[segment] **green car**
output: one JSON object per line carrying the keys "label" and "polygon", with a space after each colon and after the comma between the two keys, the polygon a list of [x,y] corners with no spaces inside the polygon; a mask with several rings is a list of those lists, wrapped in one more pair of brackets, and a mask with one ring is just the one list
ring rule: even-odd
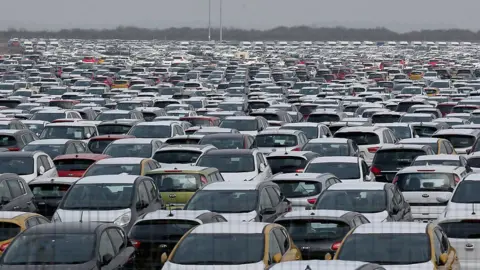
{"label": "green car", "polygon": [[217,168],[205,167],[190,166],[178,169],[176,168],[161,168],[146,172],[146,176],[153,178],[161,195],[162,198],[167,206],[167,209],[183,209],[184,206],[197,190],[210,183],[219,182],[223,182],[224,180]]}

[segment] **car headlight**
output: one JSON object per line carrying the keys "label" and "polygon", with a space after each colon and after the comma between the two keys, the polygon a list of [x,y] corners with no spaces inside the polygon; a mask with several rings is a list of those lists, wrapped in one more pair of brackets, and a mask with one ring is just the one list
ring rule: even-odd
{"label": "car headlight", "polygon": [[129,212],[127,213],[126,213],[117,218],[114,222],[114,224],[122,227],[125,226],[130,223],[131,219],[131,213]]}
{"label": "car headlight", "polygon": [[60,217],[58,213],[56,211],[52,217],[52,220],[50,221],[55,222],[62,222]]}

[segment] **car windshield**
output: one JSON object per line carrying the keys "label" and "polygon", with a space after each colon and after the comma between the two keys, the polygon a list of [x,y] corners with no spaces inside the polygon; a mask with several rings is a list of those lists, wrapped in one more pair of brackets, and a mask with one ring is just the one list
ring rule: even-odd
{"label": "car windshield", "polygon": [[[410,233],[406,234],[402,233],[375,233],[371,234],[353,234],[347,237],[343,243],[339,251],[338,256],[338,260],[359,261],[363,261],[372,263],[376,263],[384,265],[407,265],[423,263],[431,260],[430,240],[427,233]],[[372,248],[367,249],[363,248],[357,248],[360,246],[367,246]]]}
{"label": "car windshield", "polygon": [[279,129],[286,129],[303,131],[307,137],[309,139],[313,139],[318,138],[318,127],[298,126],[283,126]]}
{"label": "car windshield", "polygon": [[130,130],[128,134],[134,136],[138,138],[167,138],[171,137],[171,127],[169,126],[161,125],[155,126],[157,125],[147,125],[145,126],[135,126]]}
{"label": "car windshield", "polygon": [[174,164],[172,163],[184,164],[194,163],[196,162],[198,158],[202,153],[201,151],[195,151],[183,150],[179,149],[181,150],[170,150],[158,151],[154,154],[153,159],[157,160],[160,163]]}
{"label": "car windshield", "polygon": [[49,127],[47,126],[42,132],[40,136],[40,139],[80,139],[78,140],[88,139],[86,132],[86,128],[85,127],[77,126],[53,126]]}
{"label": "car windshield", "polygon": [[419,156],[426,155],[425,151],[421,150],[409,149],[392,149],[390,150],[384,150],[378,151],[375,155],[373,163],[379,165],[386,165],[391,166],[404,167],[408,166]]}
{"label": "car windshield", "polygon": [[230,138],[226,138],[218,137],[220,138],[211,137],[207,136],[203,137],[199,143],[198,144],[206,145],[207,144],[213,145],[219,149],[244,149],[246,143],[244,142],[246,139],[242,137]]}
{"label": "car windshield", "polygon": [[258,129],[258,122],[256,119],[248,120],[236,120],[238,119],[232,120],[228,119],[224,120],[220,123],[219,127],[224,128],[228,128],[235,129],[239,131],[257,131]]}
{"label": "car windshield", "polygon": [[65,145],[63,144],[59,145],[51,144],[35,144],[31,145],[27,145],[21,150],[24,151],[40,151],[44,152],[50,156],[53,159],[59,155],[60,155],[64,154],[65,150]]}
{"label": "car windshield", "polygon": [[53,234],[24,234],[18,237],[15,241],[11,243],[7,251],[2,257],[2,264],[9,265],[35,265],[82,264],[88,262],[94,257],[95,249],[95,234],[72,234],[57,233]]}
{"label": "car windshield", "polygon": [[257,147],[292,147],[297,145],[298,143],[297,136],[293,135],[277,134],[260,134],[255,137],[254,145]]}
{"label": "car windshield", "polygon": [[441,223],[438,224],[443,230],[449,239],[476,239],[477,242],[480,237],[480,227],[478,221],[474,219],[470,220],[466,220],[456,221]]}
{"label": "car windshield", "polygon": [[99,135],[116,134],[122,135],[128,133],[128,132],[131,128],[131,126],[129,125],[122,125],[116,124],[108,125],[104,124],[102,125],[98,125],[98,129]]}
{"label": "car windshield", "polygon": [[34,173],[34,161],[33,157],[13,157],[3,156],[5,157],[0,157],[0,174],[7,173],[12,173],[20,175],[29,175]]}
{"label": "car windshield", "polygon": [[104,150],[104,154],[108,155],[112,157],[136,157],[151,158],[152,146],[151,144],[130,144],[112,143]]}
{"label": "car windshield", "polygon": [[423,126],[419,125],[421,126],[414,126],[415,133],[421,137],[431,137],[437,130],[437,128],[435,127]]}
{"label": "car windshield", "polygon": [[185,207],[185,210],[207,210],[219,213],[245,213],[254,211],[257,208],[258,192],[255,190],[198,190]]}
{"label": "car windshield", "polygon": [[141,173],[141,168],[140,164],[94,164],[85,172],[84,176],[107,175],[125,174],[132,175],[140,175]]}
{"label": "car windshield", "polygon": [[102,113],[97,116],[95,120],[98,121],[111,121],[119,119],[130,119],[131,117],[129,113],[125,112],[126,113]]}
{"label": "car windshield", "polygon": [[65,118],[65,113],[61,112],[60,113],[50,112],[47,112],[43,113],[36,113],[29,119],[34,120],[40,120],[49,122],[53,122],[54,120],[59,119]]}
{"label": "car windshield", "polygon": [[196,221],[188,220],[177,220],[173,219],[163,220],[147,220],[141,221],[135,224],[132,228],[130,232],[130,237],[139,241],[143,240],[149,242],[153,239],[156,241],[169,241],[173,240],[178,241],[186,233],[191,229],[201,224]]}
{"label": "car windshield", "polygon": [[387,204],[387,198],[384,190],[325,190],[319,197],[316,204],[316,209],[341,210],[363,213],[378,213],[386,210]]}
{"label": "car windshield", "polygon": [[454,148],[464,148],[471,147],[474,143],[477,137],[473,136],[467,135],[451,134],[453,135],[436,135],[433,137],[446,139],[450,141]]}
{"label": "car windshield", "polygon": [[75,184],[65,196],[61,206],[59,208],[67,210],[110,210],[131,208],[132,200],[134,193],[134,188],[133,184]]}
{"label": "car windshield", "polygon": [[319,154],[322,156],[351,156],[349,144],[345,143],[335,143],[327,142],[325,143],[307,143],[302,149],[302,151],[311,151]]}
{"label": "car windshield", "polygon": [[196,164],[197,166],[218,168],[222,173],[245,172],[249,172],[256,171],[254,157],[251,155],[204,155],[198,159]]}
{"label": "car windshield", "polygon": [[332,241],[341,241],[350,230],[350,226],[346,223],[341,221],[329,220],[320,220],[316,219],[314,220],[284,220],[276,221],[276,223],[281,225],[285,227],[294,241],[319,241],[323,240]]}
{"label": "car windshield", "polygon": [[422,122],[430,122],[435,118],[431,115],[427,116],[411,115],[407,115],[409,116],[405,116],[401,117],[400,121],[398,122],[405,123]]}
{"label": "car windshield", "polygon": [[283,195],[288,198],[297,198],[315,196],[319,194],[322,190],[322,183],[315,181],[294,180],[290,181],[281,180],[277,181],[273,180],[277,184],[278,184],[280,188]]}
{"label": "car windshield", "polygon": [[56,167],[58,171],[85,171],[92,164],[97,160],[87,159],[81,159],[73,158],[71,159],[62,159],[54,160],[55,167]]}
{"label": "car windshield", "polygon": [[66,193],[70,187],[70,185],[66,184],[47,183],[49,184],[30,184],[29,186],[35,198],[62,198]]}
{"label": "car windshield", "polygon": [[309,88],[303,87],[305,88],[300,89],[298,93],[304,95],[317,95],[322,91],[318,88]]}
{"label": "car windshield", "polygon": [[374,133],[362,132],[337,132],[336,134],[335,132],[335,137],[340,138],[344,138],[353,140],[357,145],[368,145],[379,144],[380,140],[378,135]]}
{"label": "car windshield", "polygon": [[[194,192],[198,190],[198,186],[197,183],[200,183],[201,177],[199,174],[187,173],[184,174],[180,173],[174,174],[154,174],[148,175],[155,181],[156,185],[160,192],[173,191],[192,191]],[[203,179],[204,181],[207,179]]]}
{"label": "car windshield", "polygon": [[455,184],[454,179],[454,175],[450,173],[405,173],[401,174],[397,174],[397,180],[396,184],[401,192],[416,191],[446,191],[452,192]]}
{"label": "car windshield", "polygon": [[[179,243],[171,260],[172,263],[182,265],[241,265],[261,262],[263,259],[265,242],[263,233],[255,233],[241,234],[233,233],[223,234],[217,233],[213,234],[209,233],[204,233],[198,234],[194,233],[188,235],[184,240]],[[201,245],[201,249],[198,248]]]}
{"label": "car windshield", "polygon": [[460,181],[457,185],[457,187],[454,192],[452,197],[451,202],[458,203],[480,203],[480,199],[478,195],[478,194],[480,190],[480,182],[476,181]]}
{"label": "car windshield", "polygon": [[330,173],[336,175],[340,179],[344,180],[353,179],[357,179],[361,178],[360,173],[360,168],[358,163],[336,162],[320,162],[316,163],[311,163],[305,168],[305,172],[312,173]]}
{"label": "car windshield", "polygon": [[0,222],[0,241],[3,241],[15,238],[21,231],[21,227],[17,224],[9,222]]}
{"label": "car windshield", "polygon": [[323,114],[313,113],[315,114],[310,114],[307,119],[308,122],[320,123],[321,122],[337,122],[341,120],[339,115],[333,114]]}

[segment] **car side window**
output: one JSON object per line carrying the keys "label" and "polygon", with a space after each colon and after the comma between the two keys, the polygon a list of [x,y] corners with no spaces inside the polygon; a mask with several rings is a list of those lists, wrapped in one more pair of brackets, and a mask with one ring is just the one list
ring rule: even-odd
{"label": "car side window", "polygon": [[442,141],[439,145],[440,145],[439,148],[439,154],[446,154],[448,153],[447,150],[445,143],[445,142]]}
{"label": "car side window", "polygon": [[12,195],[9,188],[8,187],[6,181],[0,181],[0,198],[2,198],[2,197],[10,200],[11,198],[12,200]]}
{"label": "car side window", "polygon": [[280,203],[280,199],[279,195],[275,192],[273,188],[269,187],[264,189],[266,190],[269,196],[273,206],[275,207],[276,206]]}
{"label": "car side window", "polygon": [[368,166],[364,160],[360,161],[362,162],[362,168],[363,176],[365,176],[369,175],[369,171]]}
{"label": "car side window", "polygon": [[75,147],[77,151],[77,153],[83,153],[87,152],[86,149],[85,145],[82,143],[75,143]]}
{"label": "car side window", "polygon": [[39,224],[51,223],[50,222],[50,221],[42,217],[36,217]]}
{"label": "car side window", "polygon": [[402,195],[398,189],[399,188],[394,187],[393,190],[393,201],[395,205],[399,205],[399,206],[403,205],[403,200]]}
{"label": "car side window", "polygon": [[11,179],[6,181],[11,193],[14,199],[15,198],[25,194],[22,191],[19,181],[15,179]]}
{"label": "car side window", "polygon": [[224,180],[222,175],[217,171],[216,173],[215,173],[217,177],[217,181],[219,181],[223,182],[226,180]]}
{"label": "car side window", "polygon": [[366,223],[370,223],[368,219],[363,216],[360,216],[360,218],[361,222],[365,224]]}
{"label": "car side window", "polygon": [[256,154],[257,164],[257,168],[259,171],[260,167],[260,164],[264,163],[262,161],[262,159],[260,153],[258,153]]}
{"label": "car side window", "polygon": [[277,228],[273,229],[273,231],[275,236],[276,236],[281,252],[282,255],[286,253],[286,252],[290,247],[290,245],[288,237],[280,228]]}
{"label": "car side window", "polygon": [[267,189],[262,189],[262,191],[260,193],[260,209],[273,208],[273,205],[271,200],[266,190]]}
{"label": "car side window", "polygon": [[269,264],[272,264],[274,255],[279,253],[282,254],[282,251],[276,237],[275,236],[273,230],[269,233],[269,248],[268,252],[269,256]]}
{"label": "car side window", "polygon": [[444,144],[446,149],[446,153],[449,154],[453,153],[453,147],[448,142],[444,141],[443,144]]}
{"label": "car side window", "polygon": [[435,232],[432,235],[435,251],[436,262],[439,262],[440,256],[442,253],[442,246],[440,238],[439,238]]}
{"label": "car side window", "polygon": [[391,143],[390,138],[387,132],[385,131],[383,131],[383,139],[384,143]]}
{"label": "car side window", "polygon": [[445,237],[445,240],[443,236],[443,235],[440,230],[436,229],[434,231],[436,236],[439,240],[441,245],[441,253],[447,253],[448,251],[448,242]]}
{"label": "car side window", "polygon": [[44,166],[45,171],[47,171],[51,169],[52,169],[52,167],[49,161],[47,156],[43,155],[41,155],[40,158],[42,161],[43,166]]}
{"label": "car side window", "polygon": [[143,181],[139,183],[138,194],[137,202],[142,202],[147,205],[149,204],[149,197],[148,192]]}
{"label": "car side window", "polygon": [[36,217],[32,217],[28,219],[27,218],[26,224],[28,228],[32,227],[39,224],[38,219],[37,221]]}
{"label": "car side window", "polygon": [[76,148],[74,143],[70,143],[66,150],[66,154],[71,154],[78,153],[77,149]]}
{"label": "car side window", "polygon": [[102,257],[108,254],[112,256],[116,255],[115,254],[115,251],[111,241],[106,231],[104,231],[101,236],[100,238],[99,251],[100,259],[104,258]]}
{"label": "car side window", "polygon": [[146,179],[145,183],[147,191],[149,192],[151,201],[156,200],[154,199],[158,198],[158,192],[154,185],[151,181],[147,180]]}
{"label": "car side window", "polygon": [[110,236],[112,243],[114,249],[117,255],[126,245],[125,244],[125,237],[120,233],[121,232],[117,229],[112,228],[107,230],[109,236]]}

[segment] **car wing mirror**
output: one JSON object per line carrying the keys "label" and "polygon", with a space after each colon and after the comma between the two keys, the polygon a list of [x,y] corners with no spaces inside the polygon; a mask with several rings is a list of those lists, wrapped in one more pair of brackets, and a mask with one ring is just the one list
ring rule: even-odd
{"label": "car wing mirror", "polygon": [[104,266],[109,264],[113,259],[113,255],[109,254],[106,254],[102,256],[102,258],[101,265]]}
{"label": "car wing mirror", "polygon": [[39,173],[39,175],[43,175],[45,172],[45,167],[44,166],[40,166],[39,169],[38,175]]}

